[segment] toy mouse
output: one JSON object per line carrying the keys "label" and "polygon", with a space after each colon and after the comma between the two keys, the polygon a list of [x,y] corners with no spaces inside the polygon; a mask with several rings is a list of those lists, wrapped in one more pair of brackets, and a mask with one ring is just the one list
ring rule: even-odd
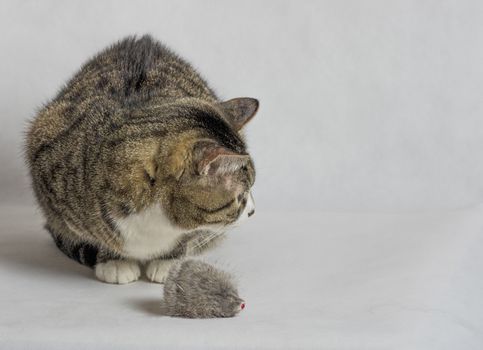
{"label": "toy mouse", "polygon": [[164,298],[162,302],[162,310],[164,315],[180,317],[195,318],[232,317],[236,315],[245,308],[245,302],[238,296],[238,292],[229,274],[214,267],[202,261],[189,259],[191,260],[183,260],[174,264],[170,269],[164,285]]}

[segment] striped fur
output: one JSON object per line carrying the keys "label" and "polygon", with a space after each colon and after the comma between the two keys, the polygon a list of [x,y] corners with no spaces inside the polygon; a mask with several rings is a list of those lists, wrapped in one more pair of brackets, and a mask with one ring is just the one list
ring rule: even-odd
{"label": "striped fur", "polygon": [[[124,239],[115,223],[140,213],[155,205],[160,205],[172,225],[185,231],[190,236],[200,228],[215,225],[227,226],[236,221],[244,209],[256,173],[240,130],[256,113],[259,104],[255,99],[241,98],[222,102],[189,64],[149,36],[126,38],[103,51],[87,62],[73,78],[64,86],[53,100],[41,109],[31,124],[27,135],[26,156],[31,175],[34,192],[47,221],[46,227],[52,235],[58,247],[70,257],[87,266],[114,259],[134,259],[123,250]],[[183,251],[182,244],[187,244],[186,239],[180,239],[173,251]]]}

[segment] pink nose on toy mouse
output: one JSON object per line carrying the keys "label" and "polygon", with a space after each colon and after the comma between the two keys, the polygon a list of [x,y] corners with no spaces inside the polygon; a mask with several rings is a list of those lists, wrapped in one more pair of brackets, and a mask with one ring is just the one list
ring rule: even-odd
{"label": "pink nose on toy mouse", "polygon": [[243,310],[245,307],[245,303],[241,303],[240,305],[240,309]]}

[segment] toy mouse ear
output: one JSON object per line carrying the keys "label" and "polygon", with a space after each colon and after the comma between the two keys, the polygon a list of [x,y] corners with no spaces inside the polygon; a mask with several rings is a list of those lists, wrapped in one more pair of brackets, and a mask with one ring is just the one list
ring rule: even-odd
{"label": "toy mouse ear", "polygon": [[193,152],[193,157],[197,173],[201,175],[221,175],[234,172],[243,166],[246,165],[249,160],[249,156],[244,154],[240,154],[232,151],[210,140],[201,140],[196,143]]}
{"label": "toy mouse ear", "polygon": [[254,117],[259,107],[259,102],[256,98],[240,97],[241,98],[236,98],[220,103],[219,105],[225,112],[225,116],[234,129],[238,131]]}

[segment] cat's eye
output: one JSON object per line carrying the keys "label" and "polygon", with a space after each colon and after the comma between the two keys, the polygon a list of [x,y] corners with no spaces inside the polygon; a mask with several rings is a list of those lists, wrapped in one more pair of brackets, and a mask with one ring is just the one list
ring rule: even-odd
{"label": "cat's eye", "polygon": [[246,201],[248,195],[248,191],[244,191],[246,192],[243,192],[237,196],[237,202],[239,203],[243,203],[243,205]]}
{"label": "cat's eye", "polygon": [[208,210],[204,209],[204,211],[207,211],[213,213],[227,209],[236,201],[234,199],[216,208]]}

